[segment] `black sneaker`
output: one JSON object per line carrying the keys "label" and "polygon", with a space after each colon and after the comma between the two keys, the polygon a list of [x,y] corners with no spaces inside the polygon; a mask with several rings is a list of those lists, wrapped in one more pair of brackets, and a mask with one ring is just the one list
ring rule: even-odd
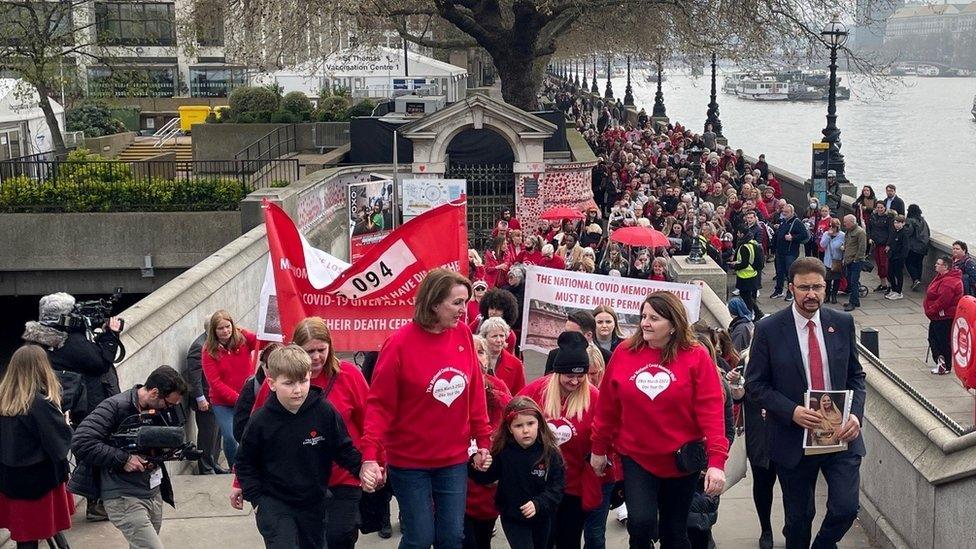
{"label": "black sneaker", "polygon": [[856,306],[849,303],[848,303],[844,305],[844,311],[849,312],[853,311],[858,307]]}
{"label": "black sneaker", "polygon": [[874,292],[886,292],[890,291],[889,287],[882,285],[880,285],[874,289]]}
{"label": "black sneaker", "polygon": [[921,281],[919,280],[915,280],[914,282],[913,280],[911,287],[912,291],[918,291]]}
{"label": "black sneaker", "polygon": [[785,301],[788,302],[792,302],[794,298],[792,293],[787,293],[785,296]]}
{"label": "black sneaker", "polygon": [[771,299],[775,299],[783,297],[784,295],[783,291],[775,291],[768,297]]}

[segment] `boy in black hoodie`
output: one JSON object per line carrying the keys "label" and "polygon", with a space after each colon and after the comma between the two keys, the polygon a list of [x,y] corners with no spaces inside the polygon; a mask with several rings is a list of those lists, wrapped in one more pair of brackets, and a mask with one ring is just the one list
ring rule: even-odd
{"label": "boy in black hoodie", "polygon": [[362,456],[352,443],[343,421],[332,405],[323,399],[321,389],[310,385],[311,360],[301,347],[290,345],[273,352],[268,358],[268,380],[276,398],[270,398],[250,419],[242,438],[235,469],[245,499],[255,505],[257,526],[268,548],[294,549],[296,542],[301,549],[316,549],[325,547],[326,493],[333,460],[356,476],[360,473]]}

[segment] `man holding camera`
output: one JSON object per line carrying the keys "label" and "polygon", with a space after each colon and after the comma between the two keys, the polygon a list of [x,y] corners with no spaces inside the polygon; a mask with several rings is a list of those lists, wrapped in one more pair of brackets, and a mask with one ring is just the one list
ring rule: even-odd
{"label": "man holding camera", "polygon": [[145,412],[156,413],[180,405],[187,388],[185,381],[176,370],[168,366],[160,366],[151,373],[145,383],[104,400],[78,426],[72,439],[71,449],[79,463],[68,486],[71,492],[91,498],[102,497],[109,520],[122,533],[132,548],[147,549],[162,549],[163,545],[158,535],[163,519],[162,502],[174,504],[172,488],[163,462],[153,462],[146,456],[128,452],[112,445],[112,436]]}
{"label": "man holding camera", "polygon": [[[118,379],[114,364],[120,344],[121,321],[113,316],[102,326],[93,326],[102,329],[98,334],[92,333],[88,325],[90,320],[76,313],[75,297],[63,292],[43,296],[40,301],[38,322],[27,322],[22,338],[27,343],[37,344],[46,350],[49,359],[62,387],[62,408],[68,413],[72,425],[76,426],[104,399],[119,393]],[[86,516],[89,521],[105,521],[107,517],[100,501],[88,500]]]}

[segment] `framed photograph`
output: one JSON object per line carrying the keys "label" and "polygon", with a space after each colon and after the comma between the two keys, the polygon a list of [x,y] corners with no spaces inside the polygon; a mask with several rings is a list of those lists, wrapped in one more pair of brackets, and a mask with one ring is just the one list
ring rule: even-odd
{"label": "framed photograph", "polygon": [[851,402],[853,395],[853,391],[808,391],[805,395],[807,406],[815,411],[820,417],[820,423],[817,428],[804,430],[803,447],[806,455],[810,455],[843,451],[847,449],[847,443],[839,440],[840,431],[849,418]]}

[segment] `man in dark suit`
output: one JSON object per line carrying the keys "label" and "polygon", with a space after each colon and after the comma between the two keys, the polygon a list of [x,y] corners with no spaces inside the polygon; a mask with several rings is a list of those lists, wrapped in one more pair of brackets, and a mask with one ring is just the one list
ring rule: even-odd
{"label": "man in dark suit", "polygon": [[[757,322],[747,368],[745,385],[748,397],[766,410],[770,442],[770,458],[776,465],[783,492],[786,523],[784,530],[787,549],[811,548],[811,524],[815,514],[814,493],[818,475],[822,472],[828,485],[827,513],[813,544],[814,548],[835,548],[852,524],[858,512],[859,467],[866,450],[860,432],[865,402],[865,375],[859,363],[855,340],[855,326],[851,314],[821,308],[825,295],[825,266],[818,259],[810,257],[796,260],[789,270],[790,290],[796,295],[793,305]],[[804,430],[818,427],[820,415],[806,406],[805,393],[809,390],[851,390],[853,394],[849,420],[840,428],[839,439],[849,444],[847,450],[828,454],[805,455],[802,445]],[[772,547],[771,537],[766,546]]]}
{"label": "man in dark suit", "polygon": [[189,390],[189,397],[190,406],[194,410],[198,433],[196,443],[198,448],[203,451],[203,455],[198,462],[198,474],[225,474],[229,471],[220,467],[217,461],[220,452],[221,440],[215,417],[207,399],[208,391],[208,383],[202,369],[202,349],[206,339],[205,331],[193,341],[188,350],[184,374]]}
{"label": "man in dark suit", "polygon": [[888,184],[886,187],[886,197],[883,202],[884,202],[886,209],[895,211],[901,215],[905,215],[905,205],[903,200],[896,195],[896,186],[892,184]]}
{"label": "man in dark suit", "polygon": [[[564,331],[569,332],[578,332],[582,333],[589,343],[594,343],[596,328],[596,322],[593,314],[585,310],[579,310],[568,314]],[[550,351],[547,357],[545,368],[545,374],[549,374],[553,372],[555,356],[558,352],[558,348]],[[608,364],[611,354],[601,347],[597,346],[604,360],[604,365]]]}

